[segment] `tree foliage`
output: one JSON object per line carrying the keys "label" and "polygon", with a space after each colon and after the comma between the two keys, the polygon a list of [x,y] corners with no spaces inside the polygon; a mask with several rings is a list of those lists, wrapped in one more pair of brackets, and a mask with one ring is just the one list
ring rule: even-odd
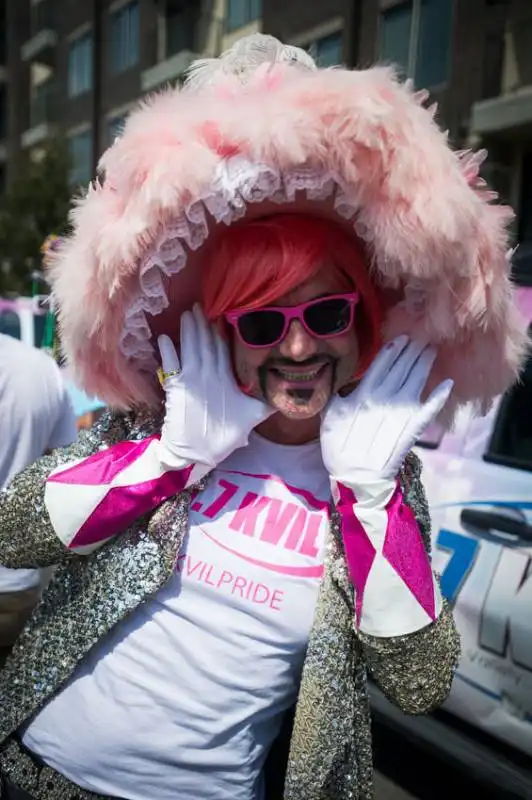
{"label": "tree foliage", "polygon": [[0,296],[7,293],[30,294],[33,273],[41,269],[41,257],[40,248],[49,233],[61,234],[65,232],[72,189],[69,184],[69,158],[66,143],[59,138],[46,144],[38,159],[27,159],[18,177],[9,187],[5,195],[0,198]]}

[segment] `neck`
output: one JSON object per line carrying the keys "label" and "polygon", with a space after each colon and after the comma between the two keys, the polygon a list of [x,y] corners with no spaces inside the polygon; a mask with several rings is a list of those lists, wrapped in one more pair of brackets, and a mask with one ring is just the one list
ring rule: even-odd
{"label": "neck", "polygon": [[301,445],[306,444],[319,438],[320,424],[320,415],[308,419],[296,420],[285,416],[280,413],[276,413],[257,426],[256,430],[259,435],[275,443],[287,445]]}

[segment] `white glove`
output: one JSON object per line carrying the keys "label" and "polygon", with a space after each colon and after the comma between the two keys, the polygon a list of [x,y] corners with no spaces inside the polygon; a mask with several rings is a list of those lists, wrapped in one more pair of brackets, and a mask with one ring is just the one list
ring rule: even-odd
{"label": "white glove", "polygon": [[321,428],[321,442],[323,461],[331,477],[342,484],[362,490],[372,484],[395,481],[405,456],[445,405],[454,384],[450,379],[439,385],[425,402],[421,402],[421,396],[436,357],[436,348],[422,346],[402,336],[387,344],[381,351],[354,392],[345,397],[336,396],[325,410]]}
{"label": "white glove", "polygon": [[235,450],[246,445],[251,430],[273,413],[273,409],[262,402],[243,393],[235,381],[227,345],[207,322],[198,305],[190,312],[185,312],[181,319],[181,365],[172,342],[168,336],[160,336],[158,341],[164,373],[176,373],[165,379],[163,385],[166,395],[166,413],[161,435],[161,461],[168,469],[180,469],[185,464],[198,463],[206,466],[206,472],[219,464]]}
{"label": "white glove", "polygon": [[438,617],[442,607],[441,593],[432,573],[417,522],[411,509],[404,503],[397,476],[405,456],[428,425],[442,409],[452,389],[452,380],[444,381],[423,404],[421,396],[435,359],[436,350],[412,342],[406,337],[400,337],[383,348],[354,392],[345,398],[335,397],[325,411],[321,432],[321,444],[324,463],[332,479],[334,496],[342,521],[342,535],[348,568],[355,590],[357,627],[361,632],[378,637],[402,636],[420,630]]}

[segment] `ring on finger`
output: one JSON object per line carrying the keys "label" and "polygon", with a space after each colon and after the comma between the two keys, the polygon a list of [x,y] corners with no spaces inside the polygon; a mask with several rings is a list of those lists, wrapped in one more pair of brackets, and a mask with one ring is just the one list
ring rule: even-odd
{"label": "ring on finger", "polygon": [[179,376],[181,373],[181,369],[176,369],[165,371],[161,368],[157,369],[157,374],[160,384],[163,385],[165,381],[173,377]]}

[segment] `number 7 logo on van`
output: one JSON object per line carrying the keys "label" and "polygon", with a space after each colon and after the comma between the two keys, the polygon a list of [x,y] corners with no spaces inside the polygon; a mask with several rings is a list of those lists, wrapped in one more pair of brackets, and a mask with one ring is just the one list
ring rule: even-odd
{"label": "number 7 logo on van", "polygon": [[441,550],[451,553],[451,557],[441,575],[441,589],[443,594],[451,604],[454,604],[463,585],[475,563],[480,545],[479,540],[445,529],[441,529],[436,538],[436,546]]}

